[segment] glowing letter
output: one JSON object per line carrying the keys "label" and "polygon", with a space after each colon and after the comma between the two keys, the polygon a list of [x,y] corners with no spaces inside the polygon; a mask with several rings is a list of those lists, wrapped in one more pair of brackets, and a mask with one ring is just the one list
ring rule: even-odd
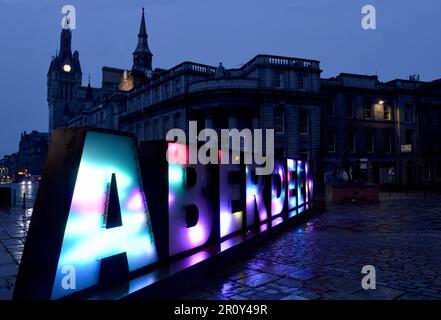
{"label": "glowing letter", "polygon": [[258,217],[258,221],[262,222],[267,220],[268,216],[263,197],[263,192],[265,181],[263,176],[257,176],[255,173],[255,165],[246,165],[246,206],[247,226],[253,225],[256,221],[255,210],[257,206]]}
{"label": "glowing letter", "polygon": [[241,199],[240,169],[240,165],[235,165],[219,164],[219,184],[220,216],[220,235],[223,237],[242,229],[243,221],[243,210],[240,204],[241,204],[240,197]]}
{"label": "glowing letter", "polygon": [[287,172],[288,188],[287,192],[288,206],[287,211],[288,209],[288,216],[291,217],[296,215],[297,213],[296,209],[297,207],[297,181],[298,183],[297,174],[297,161],[291,159],[287,159]]}
{"label": "glowing letter", "polygon": [[[65,266],[71,266],[75,268],[76,274],[76,292],[98,284],[100,273],[101,260],[123,253],[127,256],[128,268],[130,272],[147,266],[157,261],[157,254],[151,227],[148,210],[140,180],[136,144],[134,138],[94,132],[87,132],[82,155],[64,235],[57,269],[52,291],[52,298],[56,299],[72,293],[63,289],[63,283]],[[118,212],[117,216],[110,217],[110,211]]]}
{"label": "glowing letter", "polygon": [[[170,256],[198,247],[206,243],[210,236],[213,225],[213,216],[206,190],[208,179],[208,173],[207,166],[197,165],[185,165],[169,162],[168,174],[169,176],[169,252]],[[184,145],[177,145],[178,148],[184,148],[186,152],[179,152],[179,154],[187,154],[188,147]]]}
{"label": "glowing letter", "polygon": [[312,206],[313,196],[313,179],[311,170],[310,165],[308,161],[305,161],[305,165],[306,187],[306,200],[307,206],[306,204],[306,209],[308,209]]}
{"label": "glowing letter", "polygon": [[298,200],[297,198],[298,204],[297,202],[298,208],[298,213],[299,213],[303,212],[305,208],[304,207],[306,191],[305,186],[306,186],[305,171],[305,162],[298,159],[297,164],[297,176],[298,182],[297,186]]}
{"label": "glowing letter", "polygon": [[273,174],[271,178],[271,215],[274,216],[282,213],[284,207],[285,199],[285,189],[286,185],[285,174],[285,170],[283,164],[278,159],[275,162],[274,170]]}

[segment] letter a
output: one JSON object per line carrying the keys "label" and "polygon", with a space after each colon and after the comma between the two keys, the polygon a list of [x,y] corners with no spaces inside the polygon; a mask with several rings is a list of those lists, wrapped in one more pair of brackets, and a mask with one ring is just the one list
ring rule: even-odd
{"label": "letter a", "polygon": [[157,254],[150,223],[149,215],[140,180],[135,140],[127,136],[120,136],[95,132],[87,132],[66,226],[52,292],[52,299],[60,298],[73,292],[64,290],[65,278],[63,272],[68,265],[76,270],[76,291],[80,291],[98,284],[100,272],[101,260],[119,254],[126,253],[129,272],[134,271],[149,265],[157,261]]}

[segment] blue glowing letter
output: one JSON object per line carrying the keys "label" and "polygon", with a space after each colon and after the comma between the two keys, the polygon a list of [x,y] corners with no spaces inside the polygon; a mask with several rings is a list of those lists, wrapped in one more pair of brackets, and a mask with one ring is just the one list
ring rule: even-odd
{"label": "blue glowing letter", "polygon": [[[268,219],[268,215],[263,197],[263,192],[265,181],[263,176],[257,176],[255,173],[255,165],[246,165],[246,208],[247,226],[250,226],[260,221],[262,222]],[[258,221],[256,221],[256,207],[257,209],[258,217]]]}
{"label": "blue glowing letter", "polygon": [[[93,286],[97,285],[99,281],[101,260],[126,252],[129,271],[133,271],[147,266],[157,261],[157,254],[151,227],[149,214],[140,180],[136,144],[134,138],[94,132],[87,132],[86,138],[64,235],[62,246],[52,292],[52,298],[56,299]],[[112,177],[114,176],[113,188],[116,188],[119,201],[120,221],[120,226],[110,227],[106,221],[106,213],[108,209]],[[76,272],[76,284],[67,289],[62,280],[66,275],[62,272],[67,267]]]}
{"label": "blue glowing letter", "polygon": [[297,213],[296,209],[297,207],[297,161],[296,161],[292,159],[287,159],[287,174],[288,186],[287,190],[288,208],[287,207],[289,217],[295,216]]}

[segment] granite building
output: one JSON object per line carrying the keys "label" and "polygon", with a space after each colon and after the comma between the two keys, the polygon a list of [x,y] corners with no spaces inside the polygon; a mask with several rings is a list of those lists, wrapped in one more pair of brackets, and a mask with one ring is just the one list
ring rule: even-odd
{"label": "granite building", "polygon": [[348,154],[351,162],[362,159],[367,160],[367,168],[370,181],[382,184],[418,185],[425,184],[441,184],[441,147],[440,143],[441,95],[440,80],[427,83],[419,80],[417,76],[413,76],[406,80],[399,79],[384,83],[379,81],[377,76],[370,76],[342,73],[336,77],[322,80],[322,93],[324,98],[323,113],[322,165],[325,175],[333,170],[334,164],[339,163],[344,153]]}
{"label": "granite building", "polygon": [[21,135],[18,152],[4,156],[4,158],[0,160],[0,168],[3,168],[0,173],[6,178],[6,176],[13,177],[32,175],[40,176],[42,173],[48,150],[49,137],[48,133],[33,131],[29,133],[25,131]]}
{"label": "granite building", "polygon": [[88,126],[126,131],[136,133],[140,140],[150,140],[165,139],[168,129],[179,128],[188,131],[188,122],[195,119],[198,123],[198,128],[212,128],[216,130],[232,128],[242,129],[267,128],[275,128],[275,153],[289,157],[310,159],[313,163],[317,162],[320,154],[320,113],[321,107],[320,84],[320,66],[318,61],[288,57],[265,55],[258,55],[239,68],[227,69],[220,64],[216,67],[192,62],[184,62],[170,69],[152,68],[152,55],[149,47],[145,19],[143,10],[137,44],[133,56],[133,65],[131,70],[106,67],[102,68],[102,86],[98,89],[81,86],[81,70],[78,53],[71,54],[71,30],[62,30],[60,53],[52,60],[48,76],[48,98],[50,118],[50,128]]}
{"label": "granite building", "polygon": [[72,30],[62,30],[60,52],[52,59],[47,77],[49,114],[49,128],[88,126],[133,132],[142,140],[165,139],[168,130],[174,128],[188,129],[188,121],[197,120],[199,129],[212,128],[216,130],[232,128],[273,128],[275,132],[275,155],[311,160],[316,182],[324,182],[323,177],[341,162],[342,154],[348,154],[351,162],[362,160],[366,164],[370,181],[385,184],[441,184],[440,126],[441,94],[440,81],[422,82],[415,76],[408,80],[379,81],[378,77],[343,73],[333,78],[321,79],[320,61],[269,55],[257,55],[239,68],[226,68],[221,64],[213,66],[187,61],[168,69],[153,68],[153,55],[149,45],[145,18],[143,9],[131,70],[103,66],[101,87],[82,86],[82,72],[78,52],[71,49]]}

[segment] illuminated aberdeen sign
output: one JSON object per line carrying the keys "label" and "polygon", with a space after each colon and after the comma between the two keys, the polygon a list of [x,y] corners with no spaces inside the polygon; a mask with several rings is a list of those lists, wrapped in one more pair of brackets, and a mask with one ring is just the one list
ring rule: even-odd
{"label": "illuminated aberdeen sign", "polygon": [[69,296],[80,298],[97,290],[106,290],[115,285],[161,268],[172,262],[189,256],[211,245],[220,245],[251,230],[262,232],[312,208],[313,184],[312,174],[308,162],[291,159],[275,159],[273,174],[266,176],[256,175],[257,164],[226,164],[214,165],[188,164],[188,146],[164,141],[141,142],[139,148],[134,137],[130,135],[80,128],[58,130],[54,132],[44,174],[38,193],[19,271],[14,297],[18,299],[57,299]]}

